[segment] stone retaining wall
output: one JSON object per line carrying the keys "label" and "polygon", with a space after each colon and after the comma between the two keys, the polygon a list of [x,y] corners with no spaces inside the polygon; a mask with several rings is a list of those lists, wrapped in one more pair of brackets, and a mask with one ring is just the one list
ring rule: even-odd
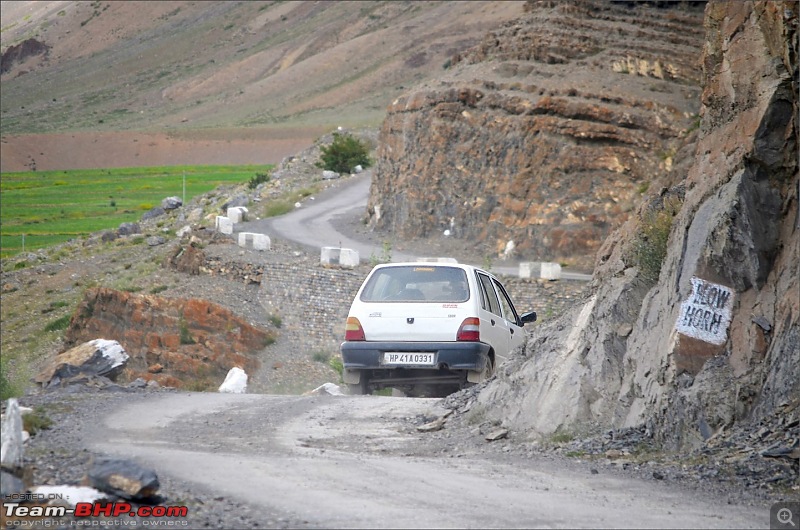
{"label": "stone retaining wall", "polygon": [[[267,314],[281,318],[281,331],[292,335],[292,343],[307,352],[337,353],[344,334],[344,325],[350,305],[357,291],[370,269],[366,264],[352,269],[340,269],[302,263],[269,263],[259,264],[224,262],[218,258],[207,258],[204,263],[203,271],[208,274],[224,276],[237,281],[261,285],[260,300]],[[536,310],[540,320],[549,320],[562,313],[565,309],[582,300],[588,289],[588,283],[574,281],[547,281],[506,277],[502,280],[520,313]]]}

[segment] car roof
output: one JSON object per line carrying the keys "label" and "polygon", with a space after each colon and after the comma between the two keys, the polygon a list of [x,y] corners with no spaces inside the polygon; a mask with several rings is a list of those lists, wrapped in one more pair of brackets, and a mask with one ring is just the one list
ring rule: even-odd
{"label": "car roof", "polygon": [[433,267],[431,266],[442,267],[459,268],[468,271],[475,271],[475,270],[483,272],[487,274],[492,274],[480,268],[472,265],[452,262],[417,261],[409,261],[407,262],[393,262],[376,265],[373,270],[386,267],[405,266],[422,266]]}

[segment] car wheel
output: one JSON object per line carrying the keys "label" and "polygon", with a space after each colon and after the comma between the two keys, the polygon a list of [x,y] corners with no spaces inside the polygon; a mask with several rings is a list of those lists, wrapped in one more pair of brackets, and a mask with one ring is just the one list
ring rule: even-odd
{"label": "car wheel", "polygon": [[482,373],[482,381],[485,381],[491,377],[494,373],[494,360],[492,357],[488,357]]}

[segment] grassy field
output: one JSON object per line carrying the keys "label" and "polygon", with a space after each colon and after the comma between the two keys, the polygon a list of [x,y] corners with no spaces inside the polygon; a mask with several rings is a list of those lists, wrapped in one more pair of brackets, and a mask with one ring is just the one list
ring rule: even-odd
{"label": "grassy field", "polygon": [[185,176],[185,200],[210,191],[220,185],[247,182],[258,173],[268,173],[272,167],[268,165],[241,165],[237,166],[180,166],[2,173],[0,180],[0,257],[8,257],[23,251],[31,251],[43,248],[100,230],[117,228],[120,223],[138,221],[144,212],[160,204],[168,196],[184,197],[184,174]]}

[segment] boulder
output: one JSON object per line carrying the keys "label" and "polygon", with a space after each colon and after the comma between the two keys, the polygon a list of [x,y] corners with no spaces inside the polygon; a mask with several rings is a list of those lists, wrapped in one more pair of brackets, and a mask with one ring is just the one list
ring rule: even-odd
{"label": "boulder", "polygon": [[201,266],[203,265],[205,259],[205,255],[203,251],[193,244],[177,248],[173,254],[167,258],[165,266],[190,275],[199,275]]}
{"label": "boulder", "polygon": [[161,203],[161,207],[165,210],[173,210],[178,208],[182,206],[183,202],[181,198],[176,196],[171,196],[163,199]]}
{"label": "boulder", "polygon": [[165,214],[165,208],[157,206],[144,213],[141,218],[142,222],[143,221],[151,219],[156,218]]}
{"label": "boulder", "polygon": [[145,500],[154,496],[160,487],[158,478],[154,470],[142,466],[131,460],[101,457],[94,461],[85,478],[86,485],[101,491],[132,500]]}
{"label": "boulder", "polygon": [[67,384],[76,378],[98,376],[105,377],[113,381],[120,372],[130,357],[116,340],[94,339],[59,354],[33,380],[45,387],[50,387]]}
{"label": "boulder", "polygon": [[138,223],[124,222],[126,223],[121,223],[117,230],[118,235],[123,236],[137,234],[141,233],[141,229]]}
{"label": "boulder", "polygon": [[322,178],[325,180],[329,180],[336,179],[340,178],[340,174],[336,172],[328,170],[324,170],[322,174]]}
{"label": "boulder", "polygon": [[220,386],[218,390],[222,393],[236,393],[240,394],[246,392],[247,383],[248,377],[244,370],[238,367],[234,367],[229,370],[224,381]]}

